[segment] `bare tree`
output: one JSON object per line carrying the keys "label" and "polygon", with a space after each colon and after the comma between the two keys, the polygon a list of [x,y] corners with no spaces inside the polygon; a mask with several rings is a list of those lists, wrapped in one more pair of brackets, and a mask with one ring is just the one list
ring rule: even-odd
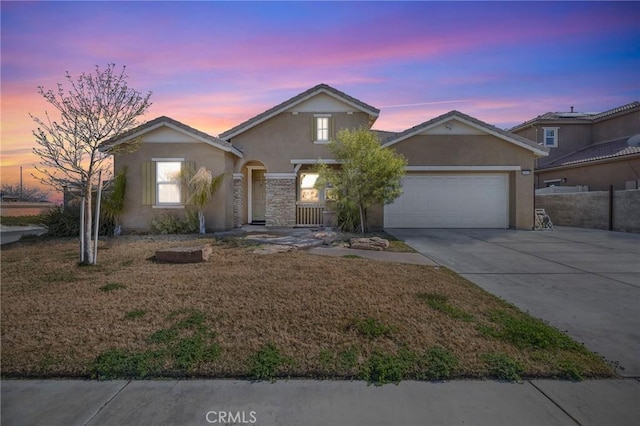
{"label": "bare tree", "polygon": [[49,194],[41,188],[26,184],[14,183],[2,183],[0,186],[0,192],[4,196],[10,196],[18,198],[21,201],[47,201]]}
{"label": "bare tree", "polygon": [[109,64],[105,69],[95,66],[95,72],[90,74],[83,73],[75,79],[67,72],[65,76],[67,86],[58,83],[57,90],[46,90],[42,86],[38,86],[38,92],[58,113],[57,119],[52,119],[46,111],[44,120],[30,114],[38,128],[32,132],[36,139],[37,147],[32,151],[41,158],[41,166],[35,169],[43,175],[34,177],[44,183],[59,189],[65,185],[80,190],[84,197],[84,239],[87,243],[83,248],[82,262],[93,263],[93,251],[91,241],[91,231],[92,217],[91,211],[92,187],[101,171],[105,171],[109,165],[105,160],[114,152],[102,153],[98,149],[102,143],[123,133],[138,125],[137,118],[144,114],[150,106],[151,91],[145,95],[128,87],[124,66],[121,71],[116,71],[115,64]]}

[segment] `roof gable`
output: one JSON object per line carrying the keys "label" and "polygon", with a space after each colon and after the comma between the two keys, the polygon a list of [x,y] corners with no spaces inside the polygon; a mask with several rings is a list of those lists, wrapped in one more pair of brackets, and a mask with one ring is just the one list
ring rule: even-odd
{"label": "roof gable", "polygon": [[528,139],[503,130],[458,111],[454,110],[413,127],[401,133],[394,135],[383,141],[382,146],[390,146],[417,135],[425,134],[430,135],[456,134],[461,135],[479,135],[488,134],[533,152],[537,156],[548,156],[548,149],[543,147]]}
{"label": "roof gable", "polygon": [[[342,105],[341,108],[345,105],[354,109],[368,114],[372,123],[378,117],[380,110],[346,94],[326,84],[319,84],[285,101],[221,134],[220,137],[227,140],[236,136],[258,125],[283,112],[294,110],[296,107],[308,109],[311,104],[309,100],[320,95],[325,105]],[[321,111],[324,112],[332,112],[330,111]]]}
{"label": "roof gable", "polygon": [[[165,116],[162,116],[147,122],[115,138],[109,139],[101,144],[100,151],[105,152],[114,147],[163,128],[167,128],[184,135],[193,140],[199,141],[233,154],[242,158],[242,153],[230,143],[219,138],[215,137],[189,126]],[[161,136],[157,142],[168,142],[168,140],[164,140]]]}

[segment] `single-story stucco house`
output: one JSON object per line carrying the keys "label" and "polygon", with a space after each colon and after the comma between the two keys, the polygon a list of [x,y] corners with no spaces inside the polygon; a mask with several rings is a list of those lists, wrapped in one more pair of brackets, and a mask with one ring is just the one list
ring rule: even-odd
{"label": "single-story stucco house", "polygon": [[[271,227],[317,226],[321,225],[326,193],[314,187],[316,176],[312,167],[319,162],[336,163],[326,146],[340,128],[371,128],[380,113],[378,109],[325,84],[320,84],[293,97],[215,137],[167,117],[156,118],[103,145],[103,150],[108,152],[115,146],[136,140],[137,149],[114,153],[114,168],[116,173],[127,167],[126,209],[121,221],[124,230],[137,231],[149,230],[151,219],[162,214],[185,212],[185,190],[172,176],[186,165],[197,168],[204,166],[215,174],[226,173],[226,178],[205,213],[207,229],[225,230],[251,223],[259,223]],[[528,139],[500,129],[457,111],[452,111],[399,133],[380,132],[382,145],[395,150],[407,158],[408,163],[403,181],[403,194],[394,203],[372,209],[369,220],[372,227],[418,228],[506,228],[531,229],[533,225],[534,195],[533,171],[536,158],[547,155],[547,149]]]}

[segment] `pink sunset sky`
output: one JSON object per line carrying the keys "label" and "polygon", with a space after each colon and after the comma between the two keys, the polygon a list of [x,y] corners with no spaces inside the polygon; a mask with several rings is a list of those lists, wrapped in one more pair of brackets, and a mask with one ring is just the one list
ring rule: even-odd
{"label": "pink sunset sky", "polygon": [[57,2],[0,2],[1,13],[1,182],[17,183],[21,165],[26,183],[34,184],[30,175],[39,158],[32,154],[34,124],[28,113],[41,117],[51,109],[37,93],[37,86],[54,89],[68,71],[74,76],[111,63],[126,65],[130,86],[144,93],[152,91],[152,106],[141,122],[166,115],[214,136],[319,83],[325,83],[382,110],[374,129],[400,131],[455,109],[502,128],[508,128],[549,111],[568,111],[572,105],[577,111],[600,112],[640,99],[640,3],[632,2]]}

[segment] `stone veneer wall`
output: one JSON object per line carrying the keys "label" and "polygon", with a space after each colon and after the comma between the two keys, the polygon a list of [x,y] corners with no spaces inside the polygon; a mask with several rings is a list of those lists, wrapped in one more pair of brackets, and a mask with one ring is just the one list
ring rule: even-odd
{"label": "stone veneer wall", "polygon": [[267,174],[266,179],[266,227],[294,227],[296,224],[296,182],[295,177],[291,178],[270,178]]}
{"label": "stone veneer wall", "polygon": [[243,207],[243,174],[234,174],[233,187],[233,227],[235,228],[242,227]]}

